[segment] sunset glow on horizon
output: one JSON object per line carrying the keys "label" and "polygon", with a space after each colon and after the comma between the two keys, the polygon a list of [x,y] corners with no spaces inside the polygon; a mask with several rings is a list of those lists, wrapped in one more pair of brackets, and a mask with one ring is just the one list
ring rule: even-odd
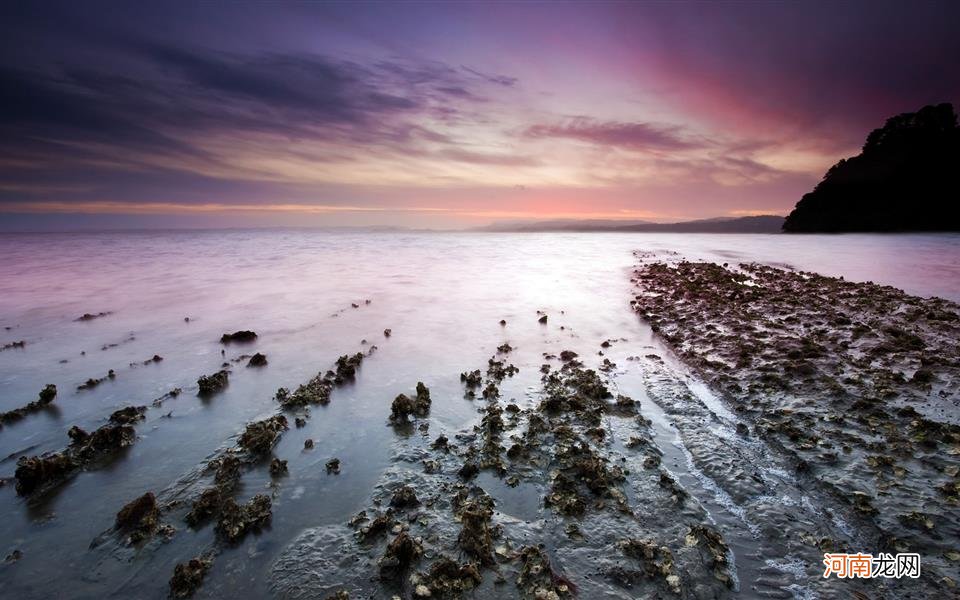
{"label": "sunset glow on horizon", "polygon": [[501,219],[618,219],[660,221],[787,213],[836,160],[857,153],[867,133],[893,114],[960,99],[956,62],[960,49],[946,5],[841,4],[407,3],[181,4],[151,7],[89,3],[9,3],[2,7],[4,107],[0,130],[0,229],[19,230],[82,226],[270,226],[387,225],[446,228],[482,225]]}

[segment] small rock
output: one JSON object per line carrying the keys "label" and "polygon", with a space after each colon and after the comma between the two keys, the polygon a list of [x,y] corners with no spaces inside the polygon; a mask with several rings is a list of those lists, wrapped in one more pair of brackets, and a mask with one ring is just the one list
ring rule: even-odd
{"label": "small rock", "polygon": [[285,474],[288,472],[287,461],[274,457],[271,462],[269,469],[271,476],[277,476]]}
{"label": "small rock", "polygon": [[220,340],[221,344],[226,344],[234,342],[241,343],[246,343],[254,341],[258,336],[255,332],[248,330],[241,330],[233,333],[227,333],[223,334]]}
{"label": "small rock", "polygon": [[207,376],[201,376],[197,381],[199,390],[197,395],[204,396],[210,396],[223,390],[228,384],[229,371],[225,370],[221,370],[214,374]]}
{"label": "small rock", "polygon": [[267,365],[268,363],[266,355],[258,352],[253,355],[249,360],[247,367],[262,367]]}
{"label": "small rock", "polygon": [[190,598],[200,586],[207,572],[212,565],[212,559],[201,557],[190,559],[190,562],[177,564],[174,571],[174,574],[169,583],[170,589],[170,596],[177,599]]}

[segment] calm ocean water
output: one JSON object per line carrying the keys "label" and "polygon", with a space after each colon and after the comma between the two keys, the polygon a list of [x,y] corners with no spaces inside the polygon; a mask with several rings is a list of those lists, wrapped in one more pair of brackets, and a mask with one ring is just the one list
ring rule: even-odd
{"label": "calm ocean water", "polygon": [[[592,355],[601,340],[620,336],[632,341],[610,352],[614,361],[653,341],[649,329],[630,312],[632,251],[675,251],[687,257],[733,263],[755,261],[893,285],[914,294],[960,300],[960,235],[864,235],[816,236],[625,234],[361,233],[273,230],[0,235],[0,344],[24,340],[27,347],[0,352],[0,411],[32,401],[45,383],[55,383],[60,391],[53,408],[0,431],[0,477],[11,478],[18,457],[63,449],[71,424],[93,430],[118,407],[144,404],[178,386],[186,393],[148,412],[134,447],[106,468],[83,473],[43,501],[31,506],[15,495],[12,482],[0,487],[0,553],[24,552],[16,570],[0,577],[0,597],[99,597],[112,593],[163,597],[173,565],[192,556],[213,537],[211,529],[181,532],[174,541],[131,563],[87,551],[91,540],[112,525],[115,513],[124,503],[148,490],[164,490],[230,441],[248,420],[274,412],[273,394],[279,386],[293,387],[328,367],[340,355],[379,346],[355,385],[338,392],[330,406],[316,409],[306,428],[287,432],[275,452],[290,461],[290,476],[275,499],[273,528],[221,562],[231,565],[211,572],[208,593],[267,596],[264,574],[278,551],[306,527],[345,520],[365,505],[372,484],[387,465],[394,433],[384,425],[392,398],[423,380],[433,390],[432,430],[459,430],[477,419],[476,407],[463,400],[458,373],[483,366],[504,340],[519,349],[509,358],[522,372],[503,386],[506,397],[530,398],[537,388],[542,352],[569,349]],[[260,335],[255,345],[227,348],[226,360],[255,350],[268,355],[269,367],[257,371],[236,365],[227,391],[205,402],[194,397],[196,377],[217,371],[222,363],[220,334],[250,328]],[[249,495],[270,484],[265,473],[250,473],[243,481]],[[104,376],[112,368],[117,377],[90,391],[75,391],[87,378]],[[340,477],[326,477],[322,464],[335,455],[345,464]],[[75,321],[82,313],[112,313],[88,322]],[[318,440],[316,452],[301,452],[306,437]],[[550,314],[550,327],[537,325],[537,310]],[[156,354],[165,359],[159,364],[139,364]],[[58,576],[50,577],[50,562],[58,564]]]}

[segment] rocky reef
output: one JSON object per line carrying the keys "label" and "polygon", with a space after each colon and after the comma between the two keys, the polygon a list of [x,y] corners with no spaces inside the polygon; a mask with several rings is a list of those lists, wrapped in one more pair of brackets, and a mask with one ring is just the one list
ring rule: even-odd
{"label": "rocky reef", "polygon": [[39,456],[23,456],[18,459],[15,473],[17,493],[22,496],[40,494],[57,486],[81,469],[90,469],[136,441],[136,433],[131,423],[142,419],[142,408],[131,408],[113,413],[117,418],[89,433],[77,426],[73,426],[68,433],[72,443],[64,450]]}
{"label": "rocky reef", "polygon": [[30,414],[40,411],[48,407],[53,401],[57,394],[57,389],[55,385],[51,384],[47,384],[40,392],[37,400],[35,400],[19,408],[0,413],[0,429],[5,424],[13,423],[21,420]]}
{"label": "rocky reef", "polygon": [[[486,386],[497,392],[485,394],[475,427],[434,437],[399,435],[395,460],[375,486],[369,504],[346,523],[308,529],[283,552],[273,566],[271,589],[279,598],[415,597],[423,598],[488,597],[552,599],[607,597],[728,597],[735,578],[723,536],[707,524],[705,510],[661,482],[673,477],[645,452],[619,450],[629,437],[656,456],[649,423],[637,415],[638,404],[612,392],[600,374],[571,359],[542,375],[539,402],[524,408],[515,403],[501,405],[501,385],[517,368],[491,360],[485,377],[480,369],[465,372],[465,388]],[[503,502],[504,493],[511,497],[530,496],[539,508],[521,510],[512,502]]]}
{"label": "rocky reef", "polygon": [[[914,297],[894,288],[754,264],[731,266],[685,261],[664,261],[642,255],[646,260],[634,274],[639,293],[632,302],[636,310],[683,361],[689,365],[734,407],[739,435],[758,438],[790,460],[797,478],[835,501],[868,537],[875,552],[920,552],[927,576],[951,585],[960,577],[954,533],[960,526],[960,488],[955,457],[960,448],[957,407],[960,403],[960,307],[943,299]],[[811,543],[830,549],[835,542],[811,539]]]}
{"label": "rocky reef", "polygon": [[366,356],[376,351],[376,346],[372,346],[366,355],[359,353],[341,356],[337,359],[334,369],[319,373],[309,381],[301,385],[292,393],[286,388],[279,388],[274,397],[283,408],[288,410],[301,409],[313,404],[326,405],[330,399],[330,395],[334,388],[354,380],[358,369]]}

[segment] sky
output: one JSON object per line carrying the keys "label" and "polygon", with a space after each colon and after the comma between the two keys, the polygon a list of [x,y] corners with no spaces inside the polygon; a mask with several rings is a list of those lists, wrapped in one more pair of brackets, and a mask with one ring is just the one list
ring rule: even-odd
{"label": "sky", "polygon": [[507,220],[575,218],[669,221],[758,214],[786,214],[836,160],[858,153],[868,132],[893,115],[934,103],[960,101],[960,2],[739,2],[735,3],[531,2],[257,2],[8,2],[0,5],[0,230],[285,226],[382,226],[456,228]]}

